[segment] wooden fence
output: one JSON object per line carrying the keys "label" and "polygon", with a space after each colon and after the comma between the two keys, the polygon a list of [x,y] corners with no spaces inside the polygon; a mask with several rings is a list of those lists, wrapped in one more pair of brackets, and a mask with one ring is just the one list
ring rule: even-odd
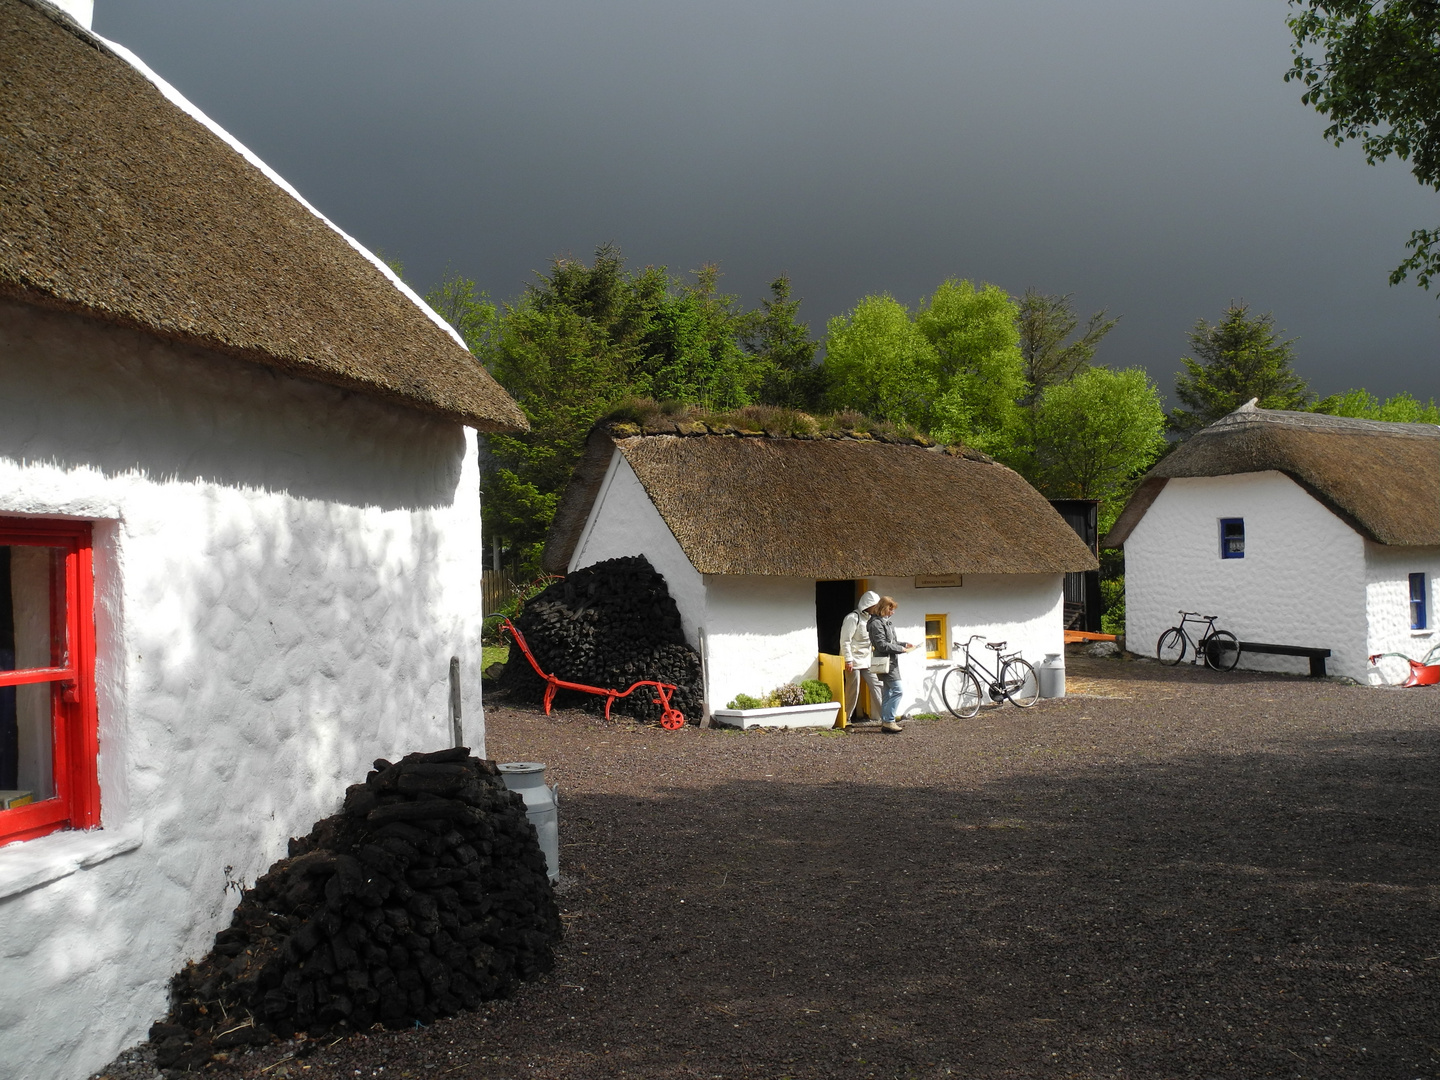
{"label": "wooden fence", "polygon": [[482,613],[488,615],[502,606],[514,596],[515,583],[507,571],[486,570],[482,572]]}

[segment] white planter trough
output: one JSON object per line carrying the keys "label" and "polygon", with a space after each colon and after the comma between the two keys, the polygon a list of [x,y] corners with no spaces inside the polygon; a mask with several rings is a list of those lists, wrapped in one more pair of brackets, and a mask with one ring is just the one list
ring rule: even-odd
{"label": "white planter trough", "polygon": [[711,712],[714,723],[746,729],[756,727],[792,728],[807,727],[834,727],[839,711],[839,703],[833,701],[823,703],[755,709],[722,709]]}

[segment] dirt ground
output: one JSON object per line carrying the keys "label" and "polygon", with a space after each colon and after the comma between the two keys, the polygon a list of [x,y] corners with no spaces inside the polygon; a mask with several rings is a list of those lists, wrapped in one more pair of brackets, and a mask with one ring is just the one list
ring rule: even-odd
{"label": "dirt ground", "polygon": [[491,704],[487,711],[489,756],[546,762],[560,788],[563,943],[555,972],[511,999],[421,1030],[356,1036],[290,1061],[273,1048],[237,1059],[223,1074],[251,1077],[647,1078],[1216,1077],[1440,1077],[1440,689],[1368,689],[1340,683],[1069,657],[1070,696],[1023,712],[1005,704],[970,720],[913,720],[903,735],[665,730],[573,712],[551,717]]}

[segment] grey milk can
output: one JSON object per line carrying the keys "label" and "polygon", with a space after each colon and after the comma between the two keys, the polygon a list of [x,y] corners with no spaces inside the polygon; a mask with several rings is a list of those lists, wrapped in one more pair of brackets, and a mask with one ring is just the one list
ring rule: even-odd
{"label": "grey milk can", "polygon": [[541,849],[545,856],[550,880],[557,883],[559,877],[558,826],[558,785],[548,787],[545,782],[545,764],[532,762],[515,762],[499,764],[500,775],[507,788],[521,794],[526,804],[527,818],[535,828]]}

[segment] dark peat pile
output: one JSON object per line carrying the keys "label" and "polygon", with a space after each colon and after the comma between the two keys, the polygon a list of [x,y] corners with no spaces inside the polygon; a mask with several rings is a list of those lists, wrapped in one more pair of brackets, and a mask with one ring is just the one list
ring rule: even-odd
{"label": "dark peat pile", "polygon": [[[643,555],[606,560],[570,573],[527,602],[516,623],[543,670],[565,680],[593,686],[623,690],[639,680],[655,680],[679,687],[671,700],[692,724],[701,717],[701,668],[698,654],[684,639],[679,612],[664,579]],[[498,686],[518,701],[540,703],[545,687],[518,648],[513,649]],[[611,709],[644,721],[657,722],[661,712],[653,688],[642,688],[625,698],[617,699]],[[605,698],[563,690],[555,698],[557,706],[603,711]]]}
{"label": "dark peat pile", "polygon": [[405,756],[398,764],[379,759],[364,783],[349,787],[341,813],[318,822],[307,838],[290,840],[289,857],[276,863],[243,894],[229,928],[217,934],[213,951],[172,978],[170,1016],[149,1032],[161,1068],[199,1069],[221,1051],[308,1031],[312,1038],[382,1023],[394,1027],[426,1022],[510,993],[518,982],[550,969],[562,930],[545,862],[520,795],[505,788],[493,764],[473,757],[463,748]]}

